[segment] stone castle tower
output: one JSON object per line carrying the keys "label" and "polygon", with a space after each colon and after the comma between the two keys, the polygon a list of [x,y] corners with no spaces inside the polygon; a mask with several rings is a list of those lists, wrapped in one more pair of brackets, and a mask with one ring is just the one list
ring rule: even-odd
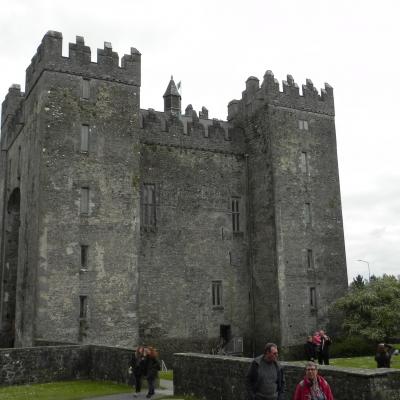
{"label": "stone castle tower", "polygon": [[222,338],[242,337],[246,352],[259,351],[266,341],[275,341],[289,351],[302,343],[311,330],[328,325],[328,306],[347,289],[347,280],[335,135],[333,89],[327,84],[320,95],[308,79],[301,92],[291,76],[283,83],[283,92],[270,70],[265,75],[262,84],[254,76],[248,79],[241,99],[229,102],[227,121],[209,119],[206,107],[197,114],[190,105],[181,113],[181,97],[172,78],[164,95],[164,112],[140,109],[141,54],[134,48],[120,60],[108,42],[97,53],[97,63],[91,62],[91,51],[80,36],[69,48],[69,57],[62,57],[62,34],[50,30],[44,37],[26,73],[25,94],[17,84],[11,87],[2,105],[1,131],[0,216],[1,237],[0,340],[2,346],[28,346],[40,343],[89,343],[128,346],[150,342],[166,352],[189,350],[209,351]]}

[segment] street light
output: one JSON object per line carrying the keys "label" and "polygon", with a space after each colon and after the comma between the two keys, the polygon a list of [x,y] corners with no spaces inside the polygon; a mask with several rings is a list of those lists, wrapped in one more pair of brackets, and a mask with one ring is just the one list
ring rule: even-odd
{"label": "street light", "polygon": [[355,261],[366,263],[368,267],[368,275],[369,279],[368,279],[370,282],[370,265],[368,261],[362,260],[360,259]]}

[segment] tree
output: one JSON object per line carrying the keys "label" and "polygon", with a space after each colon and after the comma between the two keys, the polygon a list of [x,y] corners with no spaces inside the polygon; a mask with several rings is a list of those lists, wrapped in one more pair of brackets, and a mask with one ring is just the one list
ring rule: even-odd
{"label": "tree", "polygon": [[350,286],[351,288],[360,289],[365,287],[365,282],[363,276],[359,275],[357,275],[354,279],[353,277],[353,281]]}
{"label": "tree", "polygon": [[335,304],[335,308],[344,314],[342,328],[350,335],[360,335],[370,340],[377,341],[386,341],[387,339],[400,336],[400,281],[393,276],[384,275],[383,277],[376,277],[368,282],[363,282],[363,286],[356,284],[351,285],[348,294],[338,300]]}

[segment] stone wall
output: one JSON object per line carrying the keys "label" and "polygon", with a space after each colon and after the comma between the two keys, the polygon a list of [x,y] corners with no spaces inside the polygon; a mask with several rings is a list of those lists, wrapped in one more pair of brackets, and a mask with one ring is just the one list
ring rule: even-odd
{"label": "stone wall", "polygon": [[53,381],[86,378],[90,377],[90,350],[89,346],[50,346],[46,347],[38,347],[7,349],[0,349],[0,385],[11,385],[48,382]]}
{"label": "stone wall", "polygon": [[105,380],[122,383],[126,383],[128,378],[128,368],[132,353],[130,349],[103,346],[75,345],[66,345],[64,346],[48,346],[8,349],[0,349],[0,385],[12,385],[34,383],[40,383],[64,380],[83,379]]}
{"label": "stone wall", "polygon": [[[222,139],[225,151],[210,147],[213,143],[213,134],[206,138],[192,132],[192,148],[177,148],[165,142],[158,144],[142,143],[140,154],[140,170],[141,184],[154,184],[156,200],[156,224],[146,227],[142,216],[139,264],[139,302],[140,306],[139,331],[142,343],[151,344],[163,349],[162,343],[174,340],[178,347],[174,351],[210,351],[219,341],[221,326],[229,327],[232,336],[244,336],[249,325],[248,319],[249,311],[245,239],[245,178],[243,157],[228,150],[231,142]],[[159,127],[155,121],[146,119],[143,136],[176,137],[185,138],[180,126],[170,125],[168,133],[158,132]],[[232,232],[231,198],[239,200],[241,232]],[[221,304],[213,304],[212,287],[214,281],[221,283]],[[210,141],[209,148],[198,147],[208,145],[200,140]]]}
{"label": "stone wall", "polygon": [[[197,397],[209,400],[242,400],[245,396],[245,387],[244,383],[246,373],[252,360],[247,358],[216,356],[188,353],[174,354],[174,395],[179,396],[191,394]],[[320,366],[320,374],[325,377],[332,389],[335,400],[400,400],[400,371],[391,369],[363,369],[341,368],[330,366]],[[304,374],[304,363],[298,362],[282,362],[284,369],[287,386],[286,399],[292,398],[296,385],[302,378]]]}

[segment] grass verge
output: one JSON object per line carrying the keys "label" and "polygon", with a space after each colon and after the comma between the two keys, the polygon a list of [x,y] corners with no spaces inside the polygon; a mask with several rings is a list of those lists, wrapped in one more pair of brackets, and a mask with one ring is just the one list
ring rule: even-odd
{"label": "grass verge", "polygon": [[0,388],[0,399],[15,400],[78,400],[89,397],[99,396],[130,392],[131,390],[127,385],[110,382],[85,380],[78,380],[76,381],[71,381],[55,382],[42,384],[38,384],[11,386]]}
{"label": "grass verge", "polygon": [[[331,365],[346,367],[359,368],[365,368],[369,369],[376,368],[376,362],[373,356],[362,356],[364,357],[339,358],[331,359],[330,362]],[[400,369],[400,355],[393,355],[391,359],[391,368]],[[400,345],[396,343],[393,347],[400,350]]]}
{"label": "grass verge", "polygon": [[160,371],[159,374],[159,378],[161,379],[168,380],[172,381],[173,379],[173,370],[168,370],[166,371]]}

